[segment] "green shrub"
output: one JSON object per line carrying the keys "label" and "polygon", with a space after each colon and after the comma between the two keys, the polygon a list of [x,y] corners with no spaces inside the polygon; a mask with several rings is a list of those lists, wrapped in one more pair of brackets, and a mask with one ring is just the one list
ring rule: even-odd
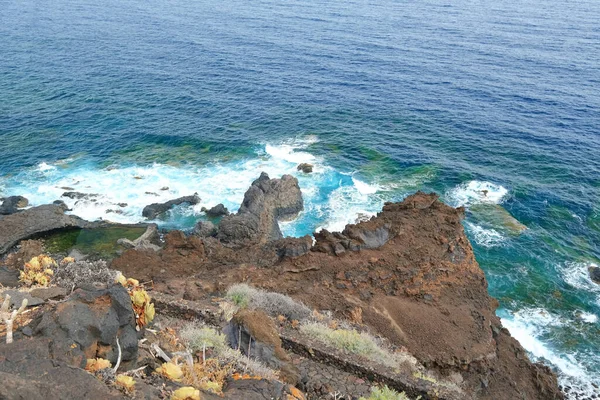
{"label": "green shrub", "polygon": [[404,392],[399,393],[392,389],[386,386],[380,388],[376,387],[372,387],[370,396],[367,398],[361,396],[360,400],[410,400]]}

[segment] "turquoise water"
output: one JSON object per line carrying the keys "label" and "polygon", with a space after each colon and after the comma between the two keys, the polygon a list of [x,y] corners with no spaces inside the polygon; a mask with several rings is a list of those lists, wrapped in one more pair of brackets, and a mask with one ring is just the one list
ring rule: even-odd
{"label": "turquoise water", "polygon": [[[56,0],[0,2],[0,195],[23,194],[35,205],[56,200],[67,188],[98,195],[94,201],[67,201],[83,218],[138,222],[144,205],[198,192],[204,201],[194,209],[177,209],[159,222],[166,227],[190,228],[201,215],[200,208],[221,202],[235,211],[251,181],[264,170],[274,177],[289,172],[299,177],[307,208],[298,220],[281,225],[287,235],[302,235],[320,228],[338,229],[362,214],[375,213],[386,200],[399,200],[417,189],[438,191],[449,204],[467,206],[466,230],[490,282],[490,292],[501,301],[500,317],[533,357],[554,366],[571,392],[593,394],[600,381],[600,287],[589,280],[586,268],[600,262],[600,3],[516,0],[493,4],[465,1],[292,1],[169,2]],[[294,169],[299,162],[315,163],[315,174],[303,175]]]}

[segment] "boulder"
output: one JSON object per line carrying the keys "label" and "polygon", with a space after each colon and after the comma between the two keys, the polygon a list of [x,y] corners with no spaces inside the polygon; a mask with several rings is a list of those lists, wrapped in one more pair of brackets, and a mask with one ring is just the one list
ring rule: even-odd
{"label": "boulder", "polygon": [[28,199],[22,196],[11,196],[6,198],[5,198],[0,206],[0,215],[7,215],[15,213],[21,208],[28,207],[29,203]]}
{"label": "boulder", "polygon": [[391,225],[378,220],[361,222],[357,224],[348,224],[342,233],[336,232],[332,233],[324,229],[314,234],[316,242],[313,250],[337,255],[341,255],[346,251],[359,251],[362,249],[374,249],[379,248],[386,244],[391,237],[390,229]]}
{"label": "boulder", "polygon": [[138,351],[138,340],[134,313],[130,297],[125,288],[118,284],[106,289],[76,289],[67,300],[56,305],[52,310],[44,312],[41,317],[33,321],[31,325],[34,337],[40,337],[52,339],[52,348],[57,349],[54,356],[59,355],[72,366],[83,368],[88,358],[104,358],[115,364],[118,357],[117,337],[122,354],[122,365],[135,364]]}
{"label": "boulder", "polygon": [[89,400],[122,399],[127,399],[115,389],[111,389],[92,375],[82,369],[74,368],[55,354],[57,349],[51,338],[35,338],[26,340],[19,340],[9,345],[0,341],[0,399],[15,400],[36,400],[59,399],[68,400],[85,399]]}
{"label": "boulder", "polygon": [[201,237],[205,238],[206,237],[211,237],[217,234],[217,228],[212,222],[208,221],[198,221],[195,226],[191,234]]}
{"label": "boulder", "polygon": [[209,209],[203,208],[202,207],[202,211],[204,211],[208,217],[210,217],[214,218],[222,216],[229,215],[229,211],[223,204],[219,204]]}
{"label": "boulder", "polygon": [[16,270],[11,270],[4,267],[0,267],[0,287],[16,287],[20,285],[19,278],[19,272]]}
{"label": "boulder", "polygon": [[4,218],[0,219],[0,255],[4,254],[12,247],[22,240],[51,231],[76,227],[80,228],[91,227],[95,225],[78,217],[70,215],[65,215],[65,208],[60,205],[44,205],[28,209],[21,212],[5,216]]}
{"label": "boulder", "polygon": [[19,308],[22,302],[26,298],[28,307],[36,306],[44,303],[44,300],[35,296],[28,292],[20,291],[16,289],[6,289],[0,292],[0,298],[4,299],[8,294],[10,297],[10,306],[14,308]]}
{"label": "boulder", "polygon": [[313,165],[308,163],[302,163],[297,166],[297,170],[306,173],[312,173],[313,171]]}
{"label": "boulder", "polygon": [[189,196],[185,196],[162,203],[154,203],[149,205],[144,208],[142,214],[145,218],[150,219],[154,219],[172,208],[177,205],[186,204],[194,205],[199,203],[201,201],[200,197],[196,194]]}
{"label": "boulder", "polygon": [[286,238],[273,242],[273,247],[274,247],[279,258],[293,258],[301,256],[308,253],[312,246],[312,238],[310,235],[306,235],[306,236],[298,238]]}
{"label": "boulder", "polygon": [[600,267],[596,266],[590,266],[589,269],[590,278],[596,283],[600,284]]}
{"label": "boulder", "polygon": [[253,182],[251,186],[245,194],[244,199],[237,214],[224,217],[219,224],[219,232],[217,236],[221,241],[228,243],[239,243],[252,242],[263,244],[269,241],[277,240],[283,238],[278,224],[278,220],[290,220],[296,217],[303,209],[303,201],[301,192],[298,184],[298,180],[290,175],[284,175],[279,179],[271,179],[264,171],[259,178]]}
{"label": "boulder", "polygon": [[289,356],[284,350],[282,346],[282,342],[274,322],[261,310],[242,310],[236,313],[225,330],[227,337],[232,348],[238,348],[245,354],[252,358],[259,360],[272,369],[279,370],[281,379],[290,384],[295,385],[299,382],[300,376],[299,370],[293,365]]}

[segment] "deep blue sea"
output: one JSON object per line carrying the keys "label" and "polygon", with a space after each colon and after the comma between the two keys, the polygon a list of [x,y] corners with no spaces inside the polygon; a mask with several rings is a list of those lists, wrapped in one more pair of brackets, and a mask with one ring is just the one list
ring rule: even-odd
{"label": "deep blue sea", "polygon": [[[131,0],[0,0],[0,195],[26,195],[34,206],[58,199],[67,188],[100,195],[95,202],[67,200],[74,213],[88,219],[102,218],[122,222],[140,221],[143,205],[198,192],[204,201],[197,208],[176,210],[160,223],[167,227],[190,228],[203,214],[199,207],[222,203],[236,211],[247,187],[263,170],[276,177],[288,172],[299,177],[307,208],[298,220],[281,225],[287,235],[302,235],[321,228],[339,229],[362,214],[370,215],[380,209],[384,201],[399,200],[418,189],[438,192],[447,203],[468,208],[464,226],[489,280],[491,294],[500,300],[499,317],[531,354],[559,371],[561,383],[573,387],[570,393],[597,393],[600,382],[600,286],[589,280],[587,268],[600,262],[600,1],[508,0],[500,2],[431,0],[232,1]],[[316,172],[307,176],[295,170],[299,162],[313,162]]]}

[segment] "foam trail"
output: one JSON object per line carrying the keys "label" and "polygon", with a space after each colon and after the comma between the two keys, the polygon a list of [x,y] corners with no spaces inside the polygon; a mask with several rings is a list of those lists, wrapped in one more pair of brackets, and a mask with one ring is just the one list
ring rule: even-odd
{"label": "foam trail", "polygon": [[463,206],[467,207],[471,205],[484,203],[491,204],[500,204],[505,200],[508,194],[508,190],[500,185],[485,181],[474,180],[459,185],[447,192],[446,196],[451,204],[456,207]]}
{"label": "foam trail", "polygon": [[476,243],[482,246],[490,248],[499,246],[505,243],[506,239],[501,233],[494,229],[487,229],[480,226],[467,221],[465,221],[465,225],[471,234]]}

